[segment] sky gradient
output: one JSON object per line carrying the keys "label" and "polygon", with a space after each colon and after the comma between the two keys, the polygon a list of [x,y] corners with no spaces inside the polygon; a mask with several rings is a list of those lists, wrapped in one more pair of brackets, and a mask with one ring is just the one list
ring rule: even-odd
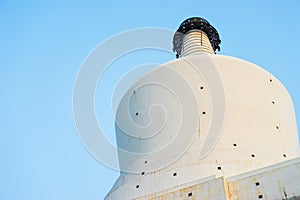
{"label": "sky gradient", "polygon": [[[299,59],[300,31],[300,2],[295,0],[279,1],[283,3],[268,0],[238,1],[190,1],[185,3],[181,1],[80,1],[69,1],[65,0],[44,2],[38,1],[16,1],[0,0],[0,108],[1,112],[0,141],[0,156],[2,160],[0,167],[0,199],[7,200],[25,199],[30,200],[88,199],[95,200],[104,198],[118,176],[118,172],[108,168],[97,161],[86,151],[77,134],[72,111],[72,97],[74,83],[82,62],[97,45],[110,37],[126,30],[145,27],[158,27],[176,30],[182,21],[194,15],[207,19],[218,31],[222,41],[220,54],[237,57],[254,63],[269,71],[281,81],[289,91],[294,102],[298,127],[300,127],[300,96],[299,85],[300,63]],[[144,51],[123,57],[112,65],[113,70],[107,72],[104,82],[99,85],[96,99],[101,99],[101,95],[110,93],[119,77],[134,66],[152,62],[162,63],[175,58],[174,54],[157,51]],[[114,142],[114,128],[109,109],[99,103],[97,107],[97,115],[105,116],[105,133]]]}

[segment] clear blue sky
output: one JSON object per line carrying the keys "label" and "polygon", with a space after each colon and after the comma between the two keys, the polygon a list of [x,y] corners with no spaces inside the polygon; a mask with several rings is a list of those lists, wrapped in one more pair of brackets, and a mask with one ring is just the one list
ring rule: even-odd
{"label": "clear blue sky", "polygon": [[[199,16],[207,19],[219,31],[222,41],[220,54],[230,55],[250,61],[263,67],[280,79],[290,92],[293,99],[300,127],[300,93],[299,89],[300,65],[299,55],[300,37],[300,2],[295,0],[277,1],[266,0],[238,1],[185,1],[80,1],[29,1],[0,0],[0,117],[1,121],[0,132],[0,199],[7,200],[24,199],[28,200],[69,199],[75,200],[88,199],[103,199],[118,176],[117,172],[102,165],[88,154],[77,135],[72,113],[72,97],[74,82],[80,66],[89,53],[98,44],[111,36],[133,28],[146,27],[161,27],[175,30],[184,19],[193,16]],[[149,62],[163,63],[168,60],[173,59],[174,55],[156,52],[153,59],[148,53],[144,61],[141,52],[131,58],[138,61],[134,65]],[[106,121],[107,134],[113,141],[113,122]],[[109,82],[102,90],[110,90]],[[124,61],[124,66],[131,62]]]}

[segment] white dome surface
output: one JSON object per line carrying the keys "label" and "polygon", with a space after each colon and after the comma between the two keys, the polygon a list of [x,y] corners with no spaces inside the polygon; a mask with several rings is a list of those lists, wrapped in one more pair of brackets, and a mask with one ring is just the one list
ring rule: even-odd
{"label": "white dome surface", "polygon": [[288,92],[280,82],[272,74],[252,63],[228,56],[218,55],[201,54],[188,56],[166,63],[150,72],[135,84],[125,95],[117,112],[117,119],[116,130],[118,146],[128,151],[139,153],[136,157],[128,157],[119,151],[120,165],[123,170],[137,173],[122,173],[106,199],[133,199],[213,176],[225,178],[235,176],[299,157],[298,135],[293,104]]}

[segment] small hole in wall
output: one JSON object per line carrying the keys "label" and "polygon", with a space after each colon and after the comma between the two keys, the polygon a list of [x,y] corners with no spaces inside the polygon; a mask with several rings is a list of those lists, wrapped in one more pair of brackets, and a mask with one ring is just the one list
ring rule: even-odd
{"label": "small hole in wall", "polygon": [[145,162],[144,160],[144,164],[147,164],[148,163],[147,159]]}
{"label": "small hole in wall", "polygon": [[142,172],[141,175],[145,175],[145,172]]}
{"label": "small hole in wall", "polygon": [[173,173],[173,176],[177,176],[177,173]]}
{"label": "small hole in wall", "polygon": [[219,170],[223,169],[219,166],[219,167],[216,168]]}
{"label": "small hole in wall", "polygon": [[201,113],[204,115],[207,113],[205,111]]}
{"label": "small hole in wall", "polygon": [[255,156],[255,154],[253,154],[250,156],[254,158]]}
{"label": "small hole in wall", "polygon": [[137,190],[140,186],[138,185],[136,185]]}
{"label": "small hole in wall", "polygon": [[137,112],[135,114],[137,117],[139,113]]}
{"label": "small hole in wall", "polygon": [[205,88],[202,86],[199,88],[202,90]]}
{"label": "small hole in wall", "polygon": [[237,144],[233,144],[234,147],[237,147]]}
{"label": "small hole in wall", "polygon": [[275,101],[272,101],[272,104],[275,104]]}
{"label": "small hole in wall", "polygon": [[276,126],[277,131],[279,128],[279,126]]}
{"label": "small hole in wall", "polygon": [[286,154],[282,154],[284,155],[282,156],[286,158],[287,157]]}
{"label": "small hole in wall", "polygon": [[268,80],[271,82],[273,82],[273,80],[271,79]]}
{"label": "small hole in wall", "polygon": [[191,191],[188,195],[188,197],[193,197],[191,196],[193,195]]}
{"label": "small hole in wall", "polygon": [[259,195],[258,197],[259,199],[263,199],[263,195]]}
{"label": "small hole in wall", "polygon": [[258,186],[261,184],[258,182],[256,182],[255,185]]}
{"label": "small hole in wall", "polygon": [[286,200],[288,196],[288,195],[285,189],[286,188],[283,188],[283,192],[285,197]]}

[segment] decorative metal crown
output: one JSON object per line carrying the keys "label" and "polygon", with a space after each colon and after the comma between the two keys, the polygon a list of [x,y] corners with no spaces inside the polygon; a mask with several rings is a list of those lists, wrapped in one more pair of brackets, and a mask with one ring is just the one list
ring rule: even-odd
{"label": "decorative metal crown", "polygon": [[220,47],[219,45],[221,42],[219,35],[216,29],[211,25],[210,25],[208,21],[202,18],[198,17],[193,17],[188,19],[187,19],[183,22],[182,22],[180,26],[174,35],[173,40],[173,51],[176,52],[176,56],[177,58],[181,55],[181,51],[183,43],[183,39],[184,35],[188,33],[190,31],[196,29],[200,30],[206,33],[215,52],[216,50],[220,51]]}

